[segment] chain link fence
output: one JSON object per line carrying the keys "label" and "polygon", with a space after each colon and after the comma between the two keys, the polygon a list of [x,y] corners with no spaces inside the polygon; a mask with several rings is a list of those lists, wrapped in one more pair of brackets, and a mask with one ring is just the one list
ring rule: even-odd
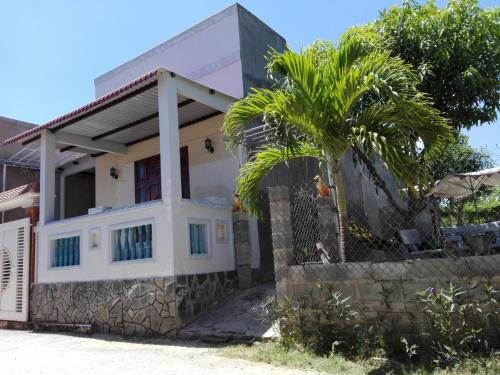
{"label": "chain link fence", "polygon": [[[497,273],[500,268],[500,257],[485,257],[489,255],[500,255],[500,189],[488,186],[481,187],[472,195],[457,199],[423,197],[403,189],[397,189],[398,185],[385,169],[380,166],[375,166],[385,185],[375,183],[373,174],[361,162],[350,161],[343,166],[348,214],[348,230],[344,238],[345,244],[345,261],[349,263],[371,262],[375,268],[379,263],[384,269],[379,272],[391,273],[390,262],[395,262],[428,259],[480,257],[484,258],[485,274],[490,270]],[[319,212],[314,181],[306,181],[301,184],[290,188],[290,201],[295,255],[298,264],[325,262],[317,245],[320,240]],[[500,147],[480,151],[485,153],[481,162],[482,169],[500,166]],[[460,173],[478,171],[478,160],[473,158],[468,163],[461,160]],[[437,274],[444,271],[440,262],[423,262]],[[450,171],[445,168],[441,171],[437,165],[432,172],[437,178],[442,178]],[[339,228],[331,227],[330,230],[335,231],[336,239],[340,240]],[[336,215],[334,199],[330,215]],[[338,256],[331,254],[332,264]],[[332,247],[338,251],[340,242]],[[447,267],[453,267],[453,263],[447,262]],[[452,273],[456,270],[445,270]],[[461,271],[457,268],[457,276]]]}
{"label": "chain link fence", "polygon": [[296,257],[296,261],[300,264],[321,262],[321,257],[316,245],[320,239],[320,231],[318,219],[318,207],[315,192],[311,184],[304,183],[300,185],[292,187],[290,191],[290,202],[294,246]]}

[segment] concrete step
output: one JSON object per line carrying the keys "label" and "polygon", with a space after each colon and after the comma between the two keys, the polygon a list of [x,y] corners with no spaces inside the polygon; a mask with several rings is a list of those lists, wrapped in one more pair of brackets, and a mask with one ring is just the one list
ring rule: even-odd
{"label": "concrete step", "polygon": [[200,340],[205,342],[216,343],[250,343],[256,341],[268,341],[275,338],[275,332],[270,322],[263,322],[259,317],[260,306],[270,297],[275,294],[275,287],[274,283],[266,283],[244,290],[235,292],[219,303],[201,315],[194,321],[178,331],[178,337],[184,339]]}
{"label": "concrete step", "polygon": [[72,324],[52,322],[48,321],[46,322],[39,321],[34,322],[29,322],[28,324],[30,328],[34,331],[41,331],[62,332],[66,332],[82,334],[93,334],[93,328],[91,324]]}

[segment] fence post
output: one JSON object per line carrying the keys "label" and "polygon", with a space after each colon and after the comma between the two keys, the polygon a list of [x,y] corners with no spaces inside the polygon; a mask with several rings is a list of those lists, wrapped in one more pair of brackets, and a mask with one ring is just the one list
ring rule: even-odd
{"label": "fence post", "polygon": [[295,260],[290,203],[288,187],[284,186],[269,187],[269,197],[272,237],[276,287],[276,291],[278,299],[282,299],[289,295],[288,284],[288,266],[295,264]]}
{"label": "fence post", "polygon": [[328,252],[331,262],[338,262],[341,260],[339,248],[339,232],[338,211],[333,200],[329,197],[317,197],[318,217],[320,237],[320,241],[327,252]]}
{"label": "fence post", "polygon": [[251,250],[249,236],[248,213],[244,212],[233,212],[233,225],[234,235],[235,257],[237,275],[238,285],[238,289],[246,289],[251,287],[252,283],[251,258]]}

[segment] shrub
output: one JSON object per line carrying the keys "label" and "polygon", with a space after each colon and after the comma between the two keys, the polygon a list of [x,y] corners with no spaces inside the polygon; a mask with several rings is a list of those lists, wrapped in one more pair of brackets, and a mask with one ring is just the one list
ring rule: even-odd
{"label": "shrub", "polygon": [[[368,323],[361,312],[350,304],[350,296],[344,296],[327,283],[318,283],[318,287],[308,292],[297,303],[286,298],[279,302],[273,297],[263,307],[264,319],[273,321],[279,333],[279,344],[283,349],[305,351],[323,356],[337,354],[341,354],[347,357],[368,358],[376,352],[383,351],[391,356],[411,362],[416,360],[425,362],[429,359],[440,367],[452,367],[463,363],[464,359],[471,360],[475,358],[490,354],[483,328],[485,324],[495,327],[499,343],[498,326],[500,315],[500,305],[497,300],[498,292],[491,284],[483,284],[481,297],[471,300],[468,292],[451,284],[445,289],[429,288],[417,293],[417,299],[426,319],[415,327],[414,332],[421,332],[421,337],[405,337],[400,334],[396,323],[387,325],[387,317]],[[388,313],[392,311],[389,291],[384,298]],[[410,320],[416,322],[414,315]],[[418,340],[418,347],[414,341]]]}
{"label": "shrub", "polygon": [[467,298],[467,292],[461,288],[456,287],[452,284],[446,289],[440,289],[430,288],[417,294],[418,299],[423,308],[423,311],[428,318],[430,329],[427,333],[431,339],[435,363],[440,366],[444,367],[453,366],[474,352],[480,349],[481,318],[483,311],[482,306],[485,302],[477,301],[469,301]]}
{"label": "shrub", "polygon": [[319,283],[316,291],[322,295],[321,302],[315,302],[312,290],[295,303],[286,298],[279,303],[276,298],[272,298],[263,305],[264,319],[273,321],[279,333],[279,342],[282,347],[287,350],[295,349],[308,350],[320,355],[330,355],[334,353],[341,353],[348,356],[368,357],[377,346],[376,328],[372,325],[359,323],[361,315],[349,302],[350,297],[345,297],[339,292],[334,290],[331,286]]}

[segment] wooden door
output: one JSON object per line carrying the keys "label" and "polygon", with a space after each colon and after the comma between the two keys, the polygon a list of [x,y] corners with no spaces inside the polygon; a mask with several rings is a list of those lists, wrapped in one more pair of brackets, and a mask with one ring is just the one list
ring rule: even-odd
{"label": "wooden door", "polygon": [[181,182],[182,198],[186,199],[190,199],[190,186],[189,167],[189,163],[188,146],[183,146],[185,147],[180,148],[180,153],[181,175]]}
{"label": "wooden door", "polygon": [[144,159],[135,162],[135,183],[136,203],[141,203],[157,199],[161,199],[161,178],[160,155],[157,155]]}
{"label": "wooden door", "polygon": [[[141,203],[157,199],[161,199],[161,178],[160,155],[157,155],[144,159],[135,162],[135,199],[136,203]],[[182,198],[190,199],[189,171],[188,146],[180,148],[181,180]]]}

